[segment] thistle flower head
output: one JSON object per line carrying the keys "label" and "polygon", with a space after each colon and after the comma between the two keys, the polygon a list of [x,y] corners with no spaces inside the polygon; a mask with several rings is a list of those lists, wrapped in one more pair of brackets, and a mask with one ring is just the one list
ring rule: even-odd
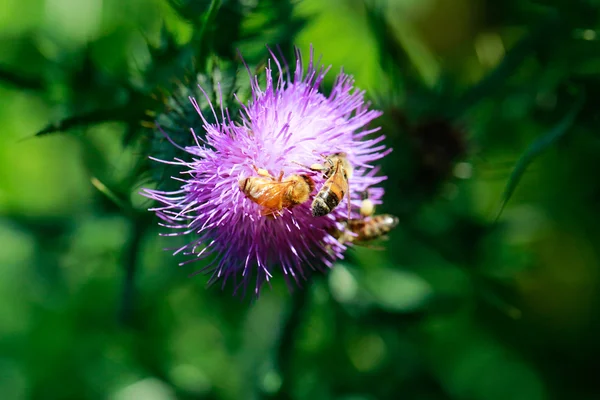
{"label": "thistle flower head", "polygon": [[[328,155],[343,153],[352,168],[348,186],[353,208],[352,215],[356,218],[365,192],[373,203],[380,204],[383,190],[377,186],[385,177],[377,176],[373,163],[390,152],[381,143],[383,136],[371,136],[377,129],[366,130],[366,126],[382,113],[371,109],[364,99],[364,92],[355,89],[353,79],[344,73],[338,75],[329,96],[319,92],[319,87],[329,69],[314,61],[312,48],[308,68],[304,71],[299,51],[296,55],[295,73],[288,75],[273,53],[266,69],[266,86],[261,88],[257,77],[251,75],[252,98],[242,105],[239,117],[233,121],[226,110],[219,115],[212,109],[216,123],[209,123],[194,98],[190,99],[202,122],[202,132],[191,130],[195,142],[194,146],[185,147],[187,159],[157,160],[167,163],[175,163],[185,168],[182,177],[172,177],[181,183],[178,191],[144,190],[142,194],[160,203],[152,209],[170,231],[164,235],[186,235],[190,242],[174,252],[189,255],[189,262],[207,258],[209,262],[201,271],[212,273],[209,282],[233,280],[236,290],[241,287],[245,290],[250,282],[254,282],[254,293],[258,295],[261,285],[280,272],[288,282],[305,280],[310,271],[333,267],[334,260],[342,258],[346,247],[329,233],[347,217],[346,197],[330,214],[315,218],[311,211],[311,201],[328,178],[321,172],[306,167],[324,163]],[[290,182],[296,177],[299,185],[305,181],[315,185],[308,201],[285,206],[265,216],[265,207],[250,199],[243,189],[244,179],[258,177],[257,183]],[[275,76],[271,67],[278,69]]]}

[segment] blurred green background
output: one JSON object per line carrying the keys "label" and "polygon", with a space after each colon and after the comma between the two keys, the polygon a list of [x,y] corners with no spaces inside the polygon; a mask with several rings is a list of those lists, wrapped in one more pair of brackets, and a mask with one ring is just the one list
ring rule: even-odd
{"label": "blurred green background", "polygon": [[[369,400],[380,399],[527,400],[600,398],[596,368],[600,354],[600,304],[599,291],[600,123],[600,10],[598,1],[374,0],[231,1],[153,0],[4,0],[0,5],[0,339],[0,399],[310,399]],[[307,56],[310,43],[332,68],[325,91],[341,65],[385,114],[379,121],[394,152],[382,162],[386,191],[385,202],[377,211],[398,214],[401,224],[378,248],[356,248],[326,276],[317,276],[290,295],[280,279],[255,302],[232,297],[230,288],[205,288],[206,277],[187,278],[196,266],[178,267],[179,259],[161,250],[178,242],[175,238],[161,238],[147,201],[136,193],[153,179],[146,157],[159,151],[148,121],[165,119],[184,132],[188,127],[170,113],[172,93],[194,93],[194,85],[179,81],[191,76],[200,82],[231,79],[240,65],[236,48],[256,70],[265,65],[266,45],[278,45],[289,56],[295,43]],[[244,69],[231,88],[247,94]],[[218,75],[212,67],[217,63],[235,71]]]}

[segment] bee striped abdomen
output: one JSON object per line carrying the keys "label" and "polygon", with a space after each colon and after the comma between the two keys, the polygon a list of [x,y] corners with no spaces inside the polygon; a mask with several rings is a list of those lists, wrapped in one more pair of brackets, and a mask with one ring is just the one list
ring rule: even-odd
{"label": "bee striped abdomen", "polygon": [[321,189],[321,190],[314,199],[311,206],[312,210],[312,216],[317,217],[326,215],[329,213],[338,205],[345,194],[345,192],[342,187],[333,181],[329,186]]}

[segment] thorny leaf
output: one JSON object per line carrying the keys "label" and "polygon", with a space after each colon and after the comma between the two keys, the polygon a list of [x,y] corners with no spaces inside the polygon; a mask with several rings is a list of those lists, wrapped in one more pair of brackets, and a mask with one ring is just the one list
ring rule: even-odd
{"label": "thorny leaf", "polygon": [[134,93],[128,103],[122,106],[108,109],[101,109],[78,115],[66,118],[56,123],[49,124],[34,135],[37,137],[44,136],[53,133],[60,132],[64,132],[74,128],[84,127],[105,122],[115,122],[137,123],[143,118],[144,112],[147,108],[149,99],[141,94]]}
{"label": "thorny leaf", "polygon": [[167,0],[170,6],[184,19],[191,23],[195,23],[201,19],[200,17],[207,11],[208,11],[214,2],[210,0]]}
{"label": "thorny leaf", "polygon": [[31,90],[38,91],[44,89],[44,82],[40,79],[23,75],[2,66],[0,66],[0,83],[9,85],[19,89],[27,90]]}

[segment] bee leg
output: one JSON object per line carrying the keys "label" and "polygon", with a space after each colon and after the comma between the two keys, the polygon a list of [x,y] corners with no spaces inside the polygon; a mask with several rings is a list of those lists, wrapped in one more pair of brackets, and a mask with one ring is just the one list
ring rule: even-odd
{"label": "bee leg", "polygon": [[277,216],[281,216],[282,215],[280,210],[278,210],[265,208],[261,210],[261,216],[265,217],[269,219],[276,219]]}
{"label": "bee leg", "polygon": [[308,170],[313,171],[321,172],[325,170],[327,169],[322,165],[317,163],[318,164],[313,164],[310,166],[305,165],[295,161],[291,161],[291,163],[298,165]]}
{"label": "bee leg", "polygon": [[257,173],[262,176],[267,177],[274,179],[274,177],[265,169],[263,169],[261,168],[257,170]]}
{"label": "bee leg", "polygon": [[361,203],[359,212],[361,216],[365,218],[373,215],[375,207],[372,201],[367,197],[367,198],[363,199]]}
{"label": "bee leg", "polygon": [[268,177],[274,179],[274,177],[265,169],[256,167],[256,165],[252,165],[253,167],[253,168],[259,176]]}
{"label": "bee leg", "polygon": [[333,167],[333,165],[330,160],[327,159],[326,162],[330,164],[332,166],[327,166],[321,163],[316,163],[309,165],[311,166],[307,166],[297,163],[297,164],[301,165],[306,168],[307,168],[312,171],[324,173],[332,167]]}
{"label": "bee leg", "polygon": [[284,172],[285,171],[281,170],[279,175],[277,179],[278,182],[281,182],[284,174]]}
{"label": "bee leg", "polygon": [[305,165],[295,161],[291,161],[292,164],[295,164],[300,166],[304,168],[310,169],[309,167]]}
{"label": "bee leg", "polygon": [[348,221],[350,220],[351,216],[351,201],[350,188],[348,184],[347,193],[347,212],[348,210],[347,217]]}
{"label": "bee leg", "polygon": [[310,166],[309,169],[313,171],[322,172],[327,171],[325,170],[329,169],[321,164],[315,163]]}
{"label": "bee leg", "polygon": [[348,213],[347,214],[347,219],[350,220],[351,214],[351,206],[350,195],[348,192],[347,201],[348,204],[347,209]]}

